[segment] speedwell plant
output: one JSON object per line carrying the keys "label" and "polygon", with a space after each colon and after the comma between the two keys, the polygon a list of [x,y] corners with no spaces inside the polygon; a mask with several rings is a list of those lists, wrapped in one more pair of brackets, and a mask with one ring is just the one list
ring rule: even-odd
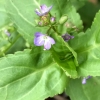
{"label": "speedwell plant", "polygon": [[44,100],[49,97],[53,97],[59,94],[64,93],[69,96],[73,100],[100,100],[100,77],[99,79],[100,73],[100,11],[98,11],[90,28],[89,28],[84,32],[83,23],[79,14],[77,11],[86,3],[86,0],[1,0],[0,3],[0,62],[0,100]]}

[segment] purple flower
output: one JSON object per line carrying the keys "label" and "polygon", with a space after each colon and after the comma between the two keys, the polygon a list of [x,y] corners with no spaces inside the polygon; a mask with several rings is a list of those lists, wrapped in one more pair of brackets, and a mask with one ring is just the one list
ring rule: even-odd
{"label": "purple flower", "polygon": [[46,35],[39,32],[35,33],[34,45],[35,44],[36,46],[40,46],[44,45],[44,50],[48,50],[52,47],[50,46],[56,43],[55,42],[54,39]]}
{"label": "purple flower", "polygon": [[86,84],[86,80],[88,79],[84,78],[82,80],[82,84]]}
{"label": "purple flower", "polygon": [[69,35],[71,34],[65,33],[67,34],[62,35],[62,37],[66,42],[69,41],[69,40],[74,38],[74,36]]}
{"label": "purple flower", "polygon": [[87,79],[91,78],[91,76],[88,76],[82,79],[82,84],[86,84]]}
{"label": "purple flower", "polygon": [[35,11],[38,16],[42,16],[48,13],[52,8],[52,6],[48,7],[46,5],[42,5],[41,4],[40,9],[41,10],[37,9]]}

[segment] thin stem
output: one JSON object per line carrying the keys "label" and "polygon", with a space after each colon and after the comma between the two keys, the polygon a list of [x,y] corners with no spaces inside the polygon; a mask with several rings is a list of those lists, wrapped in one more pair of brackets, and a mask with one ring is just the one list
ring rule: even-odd
{"label": "thin stem", "polygon": [[60,34],[53,25],[52,28],[56,33]]}
{"label": "thin stem", "polygon": [[49,35],[49,31],[51,30],[51,25],[50,27],[47,31],[46,33]]}

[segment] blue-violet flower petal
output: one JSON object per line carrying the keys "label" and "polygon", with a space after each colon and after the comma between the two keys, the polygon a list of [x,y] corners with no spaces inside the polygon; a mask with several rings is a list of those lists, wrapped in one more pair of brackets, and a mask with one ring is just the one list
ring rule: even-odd
{"label": "blue-violet flower petal", "polygon": [[86,84],[86,78],[83,78],[82,80],[82,84]]}
{"label": "blue-violet flower petal", "polygon": [[41,10],[37,9],[35,11],[38,16],[42,16],[48,13],[52,8],[52,6],[48,7],[46,5],[42,5],[41,4],[40,9]]}
{"label": "blue-violet flower petal", "polygon": [[90,78],[92,77],[90,76],[88,76],[82,79],[82,84],[86,84],[86,81]]}
{"label": "blue-violet flower petal", "polygon": [[35,44],[37,46],[42,46],[43,45],[45,50],[49,50],[51,47],[51,45],[55,44],[55,43],[54,39],[50,37],[39,32],[35,33],[34,45]]}

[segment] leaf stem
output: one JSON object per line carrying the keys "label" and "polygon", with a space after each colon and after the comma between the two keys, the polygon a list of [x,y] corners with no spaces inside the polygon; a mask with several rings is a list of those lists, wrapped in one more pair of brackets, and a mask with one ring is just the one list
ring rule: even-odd
{"label": "leaf stem", "polygon": [[54,31],[59,34],[60,34],[56,29],[54,26],[51,26]]}

